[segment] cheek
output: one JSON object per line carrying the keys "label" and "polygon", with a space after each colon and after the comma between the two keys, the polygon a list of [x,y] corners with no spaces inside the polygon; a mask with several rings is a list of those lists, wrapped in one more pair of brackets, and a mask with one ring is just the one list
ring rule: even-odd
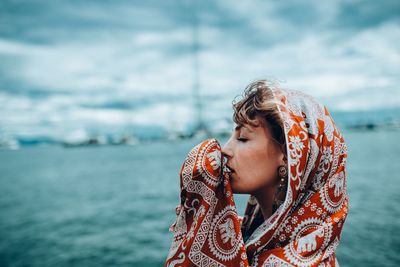
{"label": "cheek", "polygon": [[257,159],[259,160],[254,160],[253,163],[251,170],[254,178],[254,182],[257,184],[262,185],[266,185],[270,183],[274,180],[276,176],[276,172],[275,167],[272,163],[272,162],[267,159]]}
{"label": "cheek", "polygon": [[251,151],[245,151],[250,153],[243,153],[241,158],[239,159],[241,168],[239,169],[238,174],[241,181],[253,189],[273,183],[275,179],[277,174],[275,161],[268,155],[267,151],[263,150],[252,149]]}

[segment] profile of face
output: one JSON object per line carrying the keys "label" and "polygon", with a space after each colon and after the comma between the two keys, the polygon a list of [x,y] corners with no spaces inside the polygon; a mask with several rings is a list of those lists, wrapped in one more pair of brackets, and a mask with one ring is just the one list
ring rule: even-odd
{"label": "profile of face", "polygon": [[274,140],[269,125],[260,118],[256,118],[257,125],[253,126],[248,124],[241,125],[237,125],[230,138],[222,148],[222,152],[226,160],[226,165],[230,170],[230,179],[233,192],[241,194],[256,194],[268,192],[274,188],[278,180],[278,167],[285,164],[285,157],[278,143]]}

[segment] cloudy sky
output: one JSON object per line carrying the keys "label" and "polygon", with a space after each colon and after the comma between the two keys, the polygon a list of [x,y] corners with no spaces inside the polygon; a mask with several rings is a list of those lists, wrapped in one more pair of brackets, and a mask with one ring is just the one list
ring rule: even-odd
{"label": "cloudy sky", "polygon": [[231,101],[254,79],[266,78],[279,82],[281,86],[301,90],[317,97],[332,110],[368,110],[389,107],[400,107],[400,1],[360,1],[356,0],[336,1],[195,1],[186,0],[164,1],[101,1],[1,0],[0,6],[0,135],[37,136],[51,136],[62,138],[74,132],[96,130],[110,133],[125,131],[131,127],[156,125],[169,129],[186,129],[194,120],[193,83],[193,27],[196,16],[198,23],[199,51],[199,86],[207,120],[221,124],[231,118]]}

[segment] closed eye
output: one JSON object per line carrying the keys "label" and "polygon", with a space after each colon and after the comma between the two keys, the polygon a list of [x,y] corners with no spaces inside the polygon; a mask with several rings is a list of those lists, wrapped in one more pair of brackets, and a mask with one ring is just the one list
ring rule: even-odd
{"label": "closed eye", "polygon": [[249,139],[241,138],[236,139],[240,142],[245,142]]}

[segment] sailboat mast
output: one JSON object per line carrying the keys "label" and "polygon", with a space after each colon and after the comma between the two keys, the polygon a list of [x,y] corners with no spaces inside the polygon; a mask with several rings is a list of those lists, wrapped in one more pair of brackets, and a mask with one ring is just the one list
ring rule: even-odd
{"label": "sailboat mast", "polygon": [[205,129],[202,115],[202,107],[200,91],[199,68],[199,52],[200,48],[199,43],[199,24],[197,12],[197,7],[198,6],[194,5],[192,25],[193,35],[192,53],[193,57],[193,94],[195,106],[196,108],[197,124],[195,127],[195,132]]}

